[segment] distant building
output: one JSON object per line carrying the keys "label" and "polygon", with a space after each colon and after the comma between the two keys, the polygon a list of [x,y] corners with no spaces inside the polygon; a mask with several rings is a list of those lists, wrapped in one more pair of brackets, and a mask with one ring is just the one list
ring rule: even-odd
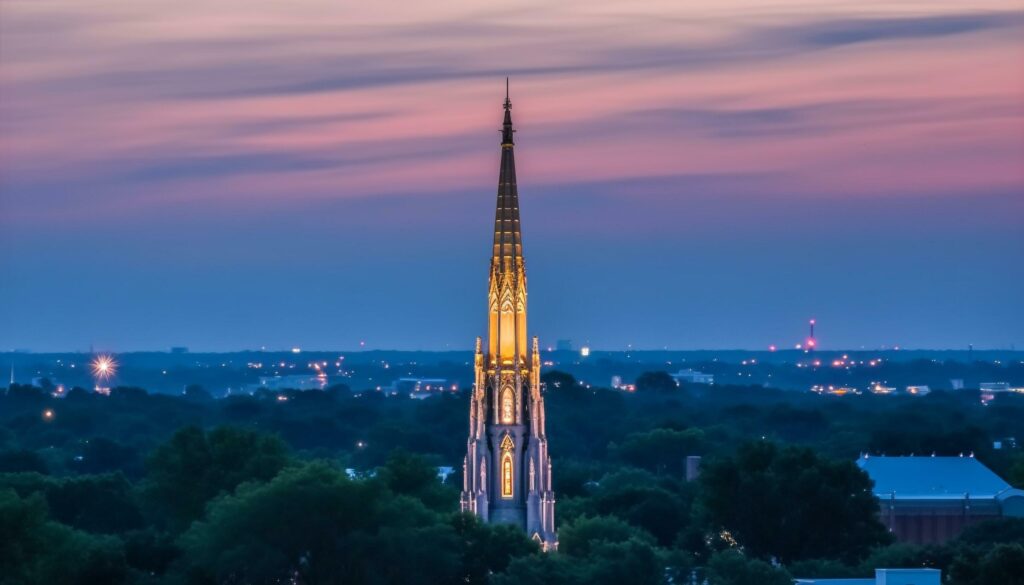
{"label": "distant building", "polygon": [[913,568],[915,569],[875,569],[875,578],[855,579],[813,579],[801,578],[795,579],[795,585],[941,585],[941,571],[937,569]]}
{"label": "distant building", "polygon": [[170,354],[185,354],[189,352],[188,347],[182,346],[175,346],[170,348]]}
{"label": "distant building", "polygon": [[442,378],[424,378],[406,377],[396,379],[390,386],[389,391],[395,393],[408,393],[410,397],[421,399],[445,391],[456,391],[458,388],[457,384],[450,383],[448,379]]}
{"label": "distant building", "polygon": [[994,441],[993,442],[993,449],[997,450],[1006,449],[1017,449],[1017,442],[1015,437],[1008,437]]}
{"label": "distant building", "polygon": [[964,390],[964,379],[950,379],[950,385],[952,390]]}
{"label": "distant building", "polygon": [[446,483],[448,478],[448,477],[452,475],[454,471],[454,467],[448,466],[440,466],[436,468],[438,478],[441,483]]}
{"label": "distant building", "polygon": [[910,395],[917,396],[924,396],[929,395],[931,391],[928,385],[911,385],[906,387],[906,393]]}
{"label": "distant building", "polygon": [[870,476],[874,484],[874,494],[879,499],[880,519],[899,541],[915,544],[943,543],[956,537],[964,527],[977,522],[1002,517],[1024,517],[1024,490],[1015,489],[973,457],[886,457],[864,456],[857,461],[857,465]]}
{"label": "distant building", "polygon": [[675,374],[671,374],[671,376],[677,383],[708,384],[714,384],[714,374],[707,374],[690,369],[683,369]]}
{"label": "distant building", "polygon": [[614,389],[629,392],[635,392],[636,388],[635,384],[628,384],[624,383],[622,376],[616,375],[611,378],[611,387]]}
{"label": "distant building", "polygon": [[979,384],[980,397],[983,404],[987,404],[994,400],[998,394],[1011,392],[1024,394],[1024,387],[1012,387],[1009,383],[1003,382],[991,382]]}
{"label": "distant building", "polygon": [[887,395],[892,394],[896,392],[896,387],[887,386],[881,383],[875,383],[871,388],[871,392],[875,394],[882,395]]}
{"label": "distant building", "polygon": [[259,385],[254,388],[250,387],[251,390],[262,389],[273,390],[273,391],[289,389],[298,390],[317,390],[324,389],[327,384],[327,380],[326,376],[318,375],[280,375],[276,376],[265,376],[259,378]]}
{"label": "distant building", "polygon": [[685,481],[690,482],[696,481],[699,478],[701,465],[702,457],[698,455],[691,455],[686,457],[685,462]]}
{"label": "distant building", "polygon": [[811,391],[818,394],[835,396],[856,395],[862,394],[861,392],[855,388],[849,387],[838,387],[830,385],[829,386],[819,385],[815,385],[811,387]]}

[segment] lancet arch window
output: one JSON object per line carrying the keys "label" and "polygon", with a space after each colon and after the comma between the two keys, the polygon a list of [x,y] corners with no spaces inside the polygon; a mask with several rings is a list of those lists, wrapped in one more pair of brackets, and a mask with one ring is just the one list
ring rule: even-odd
{"label": "lancet arch window", "polygon": [[513,488],[514,482],[514,467],[512,454],[514,450],[514,443],[509,435],[505,435],[500,446],[501,450],[501,497],[504,499],[510,499],[514,497],[514,492]]}

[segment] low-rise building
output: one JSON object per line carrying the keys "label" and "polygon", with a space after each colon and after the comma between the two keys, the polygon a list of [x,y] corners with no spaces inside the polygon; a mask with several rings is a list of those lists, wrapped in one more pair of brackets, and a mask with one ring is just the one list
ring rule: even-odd
{"label": "low-rise building", "polygon": [[260,389],[265,389],[273,391],[288,390],[319,390],[324,389],[327,385],[327,377],[324,375],[312,375],[297,374],[293,375],[261,376],[259,379],[259,384],[255,386],[250,386],[250,391],[254,391]]}
{"label": "low-rise building", "polygon": [[937,569],[915,568],[913,569],[876,569],[874,578],[854,579],[811,579],[801,578],[795,579],[795,585],[941,585],[941,571]]}
{"label": "low-rise building", "polygon": [[1001,392],[1010,392],[1012,389],[1010,384],[1006,382],[984,382],[979,384],[979,390],[984,393],[986,392],[990,393]]}
{"label": "low-rise building", "polygon": [[929,395],[931,391],[929,386],[925,385],[911,385],[906,387],[906,393],[910,395],[917,396],[924,396]]}
{"label": "low-rise building", "polygon": [[678,383],[708,384],[709,385],[714,383],[714,375],[704,373],[690,369],[683,369],[675,374],[671,374],[671,377]]}
{"label": "low-rise building", "polygon": [[391,393],[407,393],[411,398],[418,399],[422,399],[447,391],[457,391],[459,385],[451,383],[448,379],[442,378],[426,378],[407,377],[395,379],[388,389]]}
{"label": "low-rise building", "polygon": [[1015,489],[972,456],[948,457],[889,457],[864,455],[857,461],[857,465],[868,474],[874,484],[874,494],[879,500],[879,518],[899,541],[915,544],[943,543],[956,537],[964,527],[981,521],[1003,517],[1024,517],[1024,490]]}

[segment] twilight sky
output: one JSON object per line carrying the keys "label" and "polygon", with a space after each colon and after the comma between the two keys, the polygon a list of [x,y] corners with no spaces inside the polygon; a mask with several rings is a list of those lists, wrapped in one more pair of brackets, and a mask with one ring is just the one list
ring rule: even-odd
{"label": "twilight sky", "polygon": [[497,176],[504,75],[511,75],[524,240],[530,283],[530,330],[546,345],[561,337],[603,348],[762,348],[799,342],[809,316],[818,318],[821,347],[1024,347],[1024,12],[1020,0],[926,1],[755,0],[520,2],[347,2],[335,0],[4,0],[0,5],[0,350],[129,349],[356,348],[467,349],[484,330],[486,279]]}

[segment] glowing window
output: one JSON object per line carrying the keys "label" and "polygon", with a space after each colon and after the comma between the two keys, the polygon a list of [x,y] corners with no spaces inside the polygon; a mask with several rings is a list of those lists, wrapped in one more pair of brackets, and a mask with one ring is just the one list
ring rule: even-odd
{"label": "glowing window", "polygon": [[502,498],[509,499],[513,497],[513,464],[511,454],[507,451],[502,457]]}
{"label": "glowing window", "polygon": [[501,397],[501,409],[500,418],[502,424],[514,424],[515,420],[515,399],[514,390],[510,387],[506,387],[502,390]]}
{"label": "glowing window", "polygon": [[500,447],[502,452],[501,469],[502,476],[501,485],[501,497],[507,499],[513,498],[513,465],[512,452],[514,449],[514,444],[510,436],[506,435],[502,441]]}

